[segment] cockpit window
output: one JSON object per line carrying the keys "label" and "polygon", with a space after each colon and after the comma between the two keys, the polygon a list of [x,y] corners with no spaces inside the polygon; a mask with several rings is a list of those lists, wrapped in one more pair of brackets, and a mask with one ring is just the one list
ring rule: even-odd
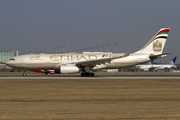
{"label": "cockpit window", "polygon": [[12,58],[9,60],[14,61],[16,60]]}

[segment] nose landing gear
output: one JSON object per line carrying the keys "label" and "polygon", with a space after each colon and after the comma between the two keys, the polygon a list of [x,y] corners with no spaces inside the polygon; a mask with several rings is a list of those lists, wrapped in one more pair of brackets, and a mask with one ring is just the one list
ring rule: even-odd
{"label": "nose landing gear", "polygon": [[23,71],[23,75],[25,78],[26,74],[25,71]]}

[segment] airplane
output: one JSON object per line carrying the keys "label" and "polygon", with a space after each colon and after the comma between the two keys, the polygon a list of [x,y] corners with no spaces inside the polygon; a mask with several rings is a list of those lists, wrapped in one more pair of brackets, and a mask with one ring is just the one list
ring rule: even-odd
{"label": "airplane", "polygon": [[[107,69],[116,69],[123,68],[145,63],[149,61],[150,61],[164,57],[172,53],[162,53],[167,39],[170,28],[162,28],[157,32],[143,48],[136,52],[132,53],[128,52],[126,53],[101,53],[91,52],[81,53],[75,54],[77,53],[57,54],[31,54],[16,56],[7,61],[6,64],[7,65],[14,68],[26,70],[31,70],[36,71],[43,70],[44,72],[45,73],[60,74],[81,73],[82,78],[83,77],[94,77],[95,75],[92,70]],[[22,76],[26,76],[25,70]]]}
{"label": "airplane", "polygon": [[149,62],[144,64],[136,65],[136,68],[139,68],[145,71],[149,71],[151,68],[153,64],[154,60],[150,61]]}
{"label": "airplane", "polygon": [[175,64],[177,57],[178,56],[175,57],[171,60],[169,64],[160,64],[158,65],[153,63],[153,61],[149,62],[151,63],[147,65],[137,65],[139,68],[144,70],[145,71],[149,71],[151,69],[156,71],[162,69],[167,69],[169,71],[170,68],[176,68],[177,66]]}

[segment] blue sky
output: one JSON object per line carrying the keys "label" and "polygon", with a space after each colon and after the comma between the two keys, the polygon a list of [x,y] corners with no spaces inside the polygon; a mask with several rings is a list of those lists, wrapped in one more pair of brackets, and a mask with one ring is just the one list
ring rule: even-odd
{"label": "blue sky", "polygon": [[[179,32],[180,24],[179,26],[180,16],[179,12],[180,10],[180,1],[178,0],[129,0],[1,0],[0,3],[0,51],[14,50],[18,50],[19,54],[40,53],[55,53],[55,47],[67,44],[67,50],[73,50],[84,47],[105,44],[103,51],[107,50],[106,44],[110,42],[109,51],[113,51],[113,41],[117,41],[116,52],[129,52],[127,51],[135,52],[142,48],[153,36],[160,28],[171,28],[164,50],[164,52],[170,52],[174,53],[166,57],[155,61],[160,62],[169,63],[172,58],[180,55],[179,46]],[[177,57],[177,63],[180,63],[178,59]]]}

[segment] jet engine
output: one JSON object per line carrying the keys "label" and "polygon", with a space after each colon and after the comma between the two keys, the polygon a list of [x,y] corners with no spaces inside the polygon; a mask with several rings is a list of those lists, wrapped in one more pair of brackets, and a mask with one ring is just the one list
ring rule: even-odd
{"label": "jet engine", "polygon": [[72,65],[62,65],[64,66],[59,66],[59,70],[55,70],[56,75],[57,73],[62,74],[76,73],[79,73],[80,72],[80,68],[76,67],[78,66]]}

